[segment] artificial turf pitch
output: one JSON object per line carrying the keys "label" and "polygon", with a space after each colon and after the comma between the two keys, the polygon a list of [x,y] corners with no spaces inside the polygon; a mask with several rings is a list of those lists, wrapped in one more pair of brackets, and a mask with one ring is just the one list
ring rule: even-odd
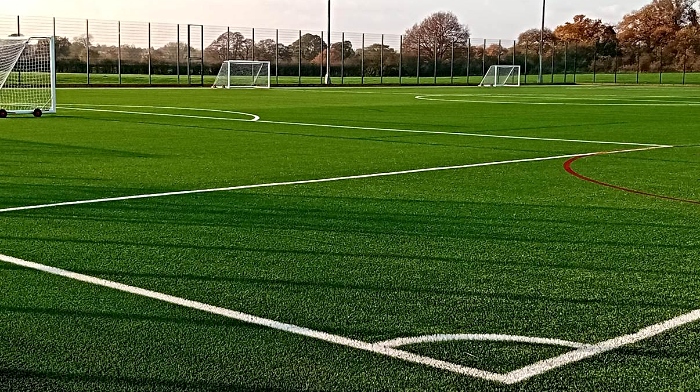
{"label": "artificial turf pitch", "polygon": [[[219,90],[203,89],[92,89],[58,90],[59,113],[39,119],[15,116],[0,120],[0,254],[363,342],[441,334],[493,334],[559,339],[590,345],[633,333],[700,308],[700,125],[700,88],[618,87],[528,87],[517,89],[433,88]],[[258,325],[0,262],[0,390],[700,390],[700,322],[691,322],[646,339],[506,385]],[[575,349],[551,345],[488,341],[454,340],[403,346],[401,350],[471,368],[503,374]],[[254,187],[18,210],[13,207],[245,186]],[[622,150],[638,151],[585,156],[570,164],[571,170],[598,183],[583,180],[566,171],[565,163],[578,155]]]}

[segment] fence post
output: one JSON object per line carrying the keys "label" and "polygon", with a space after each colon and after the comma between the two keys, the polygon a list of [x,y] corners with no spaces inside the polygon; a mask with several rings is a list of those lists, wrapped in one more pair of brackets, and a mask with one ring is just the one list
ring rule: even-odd
{"label": "fence post", "polygon": [[275,42],[275,75],[276,85],[279,85],[279,29],[276,29]]}
{"label": "fence post", "polygon": [[230,30],[230,26],[227,26],[227,42],[226,61],[231,60],[230,53],[230,34],[231,36]]}
{"label": "fence post", "polygon": [[381,37],[380,59],[380,84],[383,84],[383,77],[384,63],[383,59],[384,49],[384,34],[382,34]]}
{"label": "fence post", "polygon": [[152,52],[151,48],[152,44],[151,43],[151,24],[149,21],[148,26],[148,67],[149,85],[153,84],[152,83]]}
{"label": "fence post", "polygon": [[565,42],[564,55],[564,84],[568,83],[567,82],[568,70],[568,42]]}
{"label": "fence post", "polygon": [[450,85],[454,84],[454,54],[455,44],[455,40],[453,39],[451,43],[451,51],[450,70]]}
{"label": "fence post", "polygon": [[362,41],[361,43],[362,47],[361,66],[361,84],[364,85],[364,73],[365,69],[364,65],[365,59],[365,35],[363,32],[362,37]]}
{"label": "fence post", "polygon": [[638,46],[637,49],[636,54],[637,52],[637,66],[636,79],[636,83],[639,84],[640,83],[640,79],[641,61],[641,53],[640,46]]}
{"label": "fence post", "polygon": [[177,56],[176,63],[177,83],[180,84],[180,25],[179,22],[176,26],[177,41],[176,56]]}
{"label": "fence post", "polygon": [[527,69],[528,64],[529,46],[529,41],[526,41],[525,44],[526,48],[525,49],[524,68],[524,83],[527,84],[528,68]]}
{"label": "fence post", "polygon": [[90,49],[89,34],[89,21],[90,20],[86,19],[86,36],[85,40],[86,52],[86,60],[87,84],[90,85],[90,54],[89,47]]}
{"label": "fence post", "polygon": [[687,48],[684,48],[683,65],[682,86],[686,84],[686,79],[687,61]]}
{"label": "fence post", "polygon": [[302,71],[302,32],[303,31],[299,30],[299,41],[298,62],[298,84],[301,85],[302,83],[302,75],[301,77]]}
{"label": "fence post", "polygon": [[341,85],[344,84],[344,63],[345,59],[344,52],[345,34],[343,31],[341,34]]}
{"label": "fence post", "polygon": [[578,42],[574,42],[574,84],[576,84],[576,68],[578,68]]}
{"label": "fence post", "polygon": [[254,61],[255,61],[255,28],[252,28],[252,41],[251,56],[251,60]]}
{"label": "fence post", "polygon": [[501,60],[502,44],[502,40],[499,39],[498,46],[499,47],[497,55],[497,65],[499,65],[501,64]]}
{"label": "fence post", "polygon": [[659,60],[659,84],[663,84],[663,46],[660,47]]}
{"label": "fence post", "polygon": [[320,62],[320,74],[321,82],[319,83],[323,84],[324,80],[323,74],[324,72],[324,61],[326,56],[323,56],[324,37],[324,33],[322,30],[320,35],[321,39],[320,46],[320,51],[319,53],[321,57]]}
{"label": "fence post", "polygon": [[484,44],[483,51],[481,54],[481,76],[486,76],[486,41],[484,38]]}
{"label": "fence post", "polygon": [[467,85],[469,85],[470,72],[471,60],[471,38],[467,38],[467,62],[466,81]]}
{"label": "fence post", "polygon": [[403,57],[403,35],[400,35],[399,60],[399,85],[402,85],[402,77]]}
{"label": "fence post", "polygon": [[555,72],[555,61],[556,49],[556,45],[553,41],[552,46],[552,50],[551,69],[551,84],[554,84]]}
{"label": "fence post", "polygon": [[121,21],[118,21],[118,75],[119,83],[121,86],[122,82],[121,63]]}
{"label": "fence post", "polygon": [[420,84],[420,52],[421,46],[420,35],[418,38],[417,58],[417,69],[416,73],[417,77],[417,84]]}
{"label": "fence post", "polygon": [[433,52],[434,50],[434,83],[436,86],[437,82],[438,64],[437,57],[438,59],[437,52],[437,37],[435,37]]}
{"label": "fence post", "polygon": [[21,36],[20,21],[20,17],[18,14],[17,19],[17,36]]}
{"label": "fence post", "polygon": [[594,53],[593,72],[593,83],[596,83],[597,69],[597,40],[595,43],[594,49]]}

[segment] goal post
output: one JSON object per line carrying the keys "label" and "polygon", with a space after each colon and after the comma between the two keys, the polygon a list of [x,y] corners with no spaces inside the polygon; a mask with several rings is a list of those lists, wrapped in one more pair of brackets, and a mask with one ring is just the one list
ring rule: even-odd
{"label": "goal post", "polygon": [[480,86],[492,86],[496,87],[501,86],[520,86],[520,79],[521,77],[519,65],[492,65],[489,69],[479,85]]}
{"label": "goal post", "polygon": [[270,81],[271,77],[270,70],[270,61],[264,61],[228,60],[223,62],[214,84],[212,88],[270,88]]}
{"label": "goal post", "polygon": [[45,113],[56,113],[56,94],[55,41],[54,37],[10,37],[8,38],[0,38],[0,117],[6,117],[8,113],[17,114],[33,114],[38,117]]}

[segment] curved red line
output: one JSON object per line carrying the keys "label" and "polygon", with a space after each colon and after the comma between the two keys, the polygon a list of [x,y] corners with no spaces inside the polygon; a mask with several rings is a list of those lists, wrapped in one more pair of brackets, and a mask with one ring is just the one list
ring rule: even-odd
{"label": "curved red line", "polygon": [[580,179],[591,183],[610,188],[630,193],[651,197],[680,202],[700,205],[700,201],[691,200],[655,194],[623,187],[600,181],[594,179],[583,175],[577,172],[572,168],[572,164],[578,160],[593,155],[582,155],[573,158],[564,163],[564,169],[570,174]]}

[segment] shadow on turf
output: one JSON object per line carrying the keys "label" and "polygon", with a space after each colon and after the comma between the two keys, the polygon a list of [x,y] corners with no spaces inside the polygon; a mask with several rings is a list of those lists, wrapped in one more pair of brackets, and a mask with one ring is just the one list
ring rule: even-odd
{"label": "shadow on turf", "polygon": [[124,390],[124,388],[140,390],[181,391],[239,391],[243,392],[256,391],[291,391],[295,389],[283,389],[267,387],[256,388],[239,384],[234,384],[204,381],[177,381],[145,377],[137,377],[102,375],[83,373],[65,373],[9,368],[1,367],[0,372],[0,391],[53,391],[74,390],[77,382],[79,390],[92,390],[99,391]]}

